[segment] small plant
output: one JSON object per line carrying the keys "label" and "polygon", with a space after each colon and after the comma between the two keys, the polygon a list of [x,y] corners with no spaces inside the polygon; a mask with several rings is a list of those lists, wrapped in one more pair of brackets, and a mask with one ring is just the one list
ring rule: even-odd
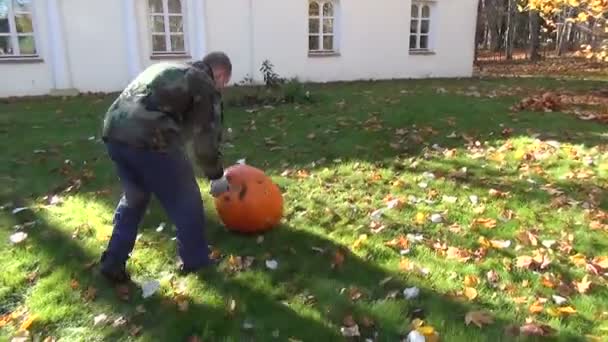
{"label": "small plant", "polygon": [[284,79],[280,78],[278,74],[273,71],[274,66],[269,60],[265,60],[262,64],[260,71],[262,72],[264,80],[266,87],[271,88],[275,88],[284,83]]}
{"label": "small plant", "polygon": [[303,84],[296,78],[292,78],[284,84],[281,89],[282,93],[282,98],[285,102],[290,103],[295,103],[310,102],[311,100],[310,92],[305,89]]}

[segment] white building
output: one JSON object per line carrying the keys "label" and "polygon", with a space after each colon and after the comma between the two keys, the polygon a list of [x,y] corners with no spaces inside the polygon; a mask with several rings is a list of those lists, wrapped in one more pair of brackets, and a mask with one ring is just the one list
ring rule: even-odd
{"label": "white building", "polygon": [[199,60],[205,53],[216,50],[226,51],[234,62],[233,82],[238,82],[249,76],[260,82],[262,78],[259,68],[264,60],[272,61],[279,76],[315,82],[354,80],[441,77],[468,77],[472,74],[477,0],[0,0],[0,97],[98,91],[105,92],[120,91],[139,72],[152,63],[165,60]]}

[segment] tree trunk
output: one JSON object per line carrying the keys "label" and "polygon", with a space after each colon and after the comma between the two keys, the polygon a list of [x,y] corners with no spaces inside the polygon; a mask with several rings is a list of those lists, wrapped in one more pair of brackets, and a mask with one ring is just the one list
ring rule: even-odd
{"label": "tree trunk", "polygon": [[513,14],[514,5],[513,0],[508,0],[507,22],[505,45],[506,60],[513,60],[513,50],[514,28],[514,17],[513,19],[514,13]]}
{"label": "tree trunk", "polygon": [[538,61],[542,58],[539,52],[540,48],[540,16],[537,10],[533,10],[529,12],[530,35],[530,44],[529,53],[531,61]]}

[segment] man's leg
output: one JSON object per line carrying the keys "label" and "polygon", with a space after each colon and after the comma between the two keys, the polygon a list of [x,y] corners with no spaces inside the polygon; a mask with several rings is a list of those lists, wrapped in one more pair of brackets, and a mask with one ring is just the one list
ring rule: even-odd
{"label": "man's leg", "polygon": [[107,248],[102,257],[102,271],[108,277],[117,282],[123,282],[129,280],[125,270],[127,260],[134,247],[138,228],[150,200],[150,193],[145,190],[142,184],[139,173],[132,166],[124,155],[124,150],[126,147],[108,144],[108,151],[115,164],[124,192],[122,197],[116,208],[114,216],[114,229]]}
{"label": "man's leg", "polygon": [[146,187],[151,190],[158,199],[177,228],[178,253],[183,263],[184,271],[194,271],[210,264],[209,250],[205,236],[205,229],[206,221],[201,194],[191,164],[182,151],[177,151],[165,154],[150,152],[145,164],[140,166],[146,169],[144,179]]}

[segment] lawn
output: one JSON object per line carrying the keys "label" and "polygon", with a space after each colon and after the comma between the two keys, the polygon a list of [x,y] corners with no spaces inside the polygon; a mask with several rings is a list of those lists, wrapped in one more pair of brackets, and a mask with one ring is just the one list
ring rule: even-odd
{"label": "lawn", "polygon": [[[128,267],[137,283],[159,280],[160,290],[144,299],[141,290],[115,291],[96,274],[96,262],[111,232],[113,209],[120,195],[117,179],[98,137],[102,115],[114,96],[89,96],[8,101],[0,104],[0,145],[5,146],[0,161],[0,252],[3,260],[0,276],[0,340],[26,334],[44,341],[185,341],[192,336],[201,341],[341,341],[356,329],[362,341],[397,341],[415,327],[431,341],[438,336],[441,341],[513,341],[517,340],[604,341],[608,333],[608,291],[605,286],[608,269],[607,207],[608,139],[606,125],[565,112],[510,111],[523,97],[548,90],[587,94],[607,86],[600,82],[531,78],[368,82],[306,86],[315,102],[252,107],[237,107],[238,89],[227,94],[226,125],[232,129],[225,151],[227,165],[245,157],[247,163],[265,170],[283,190],[286,211],[282,225],[262,236],[247,237],[228,232],[220,225],[204,179],[199,180],[208,216],[207,236],[220,263],[217,270],[184,277],[176,275],[175,228],[155,200],[140,227],[140,235]],[[604,110],[579,101],[579,111]],[[277,269],[266,267],[269,260],[277,261]]]}

